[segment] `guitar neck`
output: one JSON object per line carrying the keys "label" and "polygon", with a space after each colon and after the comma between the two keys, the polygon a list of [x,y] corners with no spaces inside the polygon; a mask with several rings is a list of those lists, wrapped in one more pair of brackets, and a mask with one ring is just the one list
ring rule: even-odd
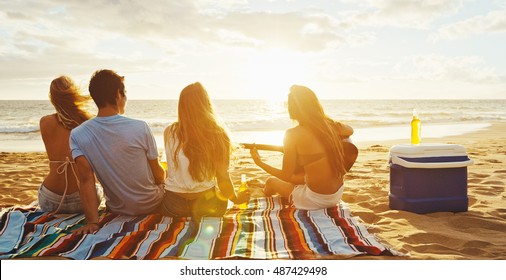
{"label": "guitar neck", "polygon": [[283,146],[275,145],[262,144],[248,143],[240,143],[241,146],[246,149],[251,149],[255,148],[259,150],[265,150],[270,151],[283,152],[284,150]]}
{"label": "guitar neck", "polygon": [[[358,155],[358,151],[357,147],[353,144],[349,138],[345,138],[342,142],[344,154],[343,163],[346,171],[349,171],[354,164],[356,160]],[[284,149],[283,146],[275,145],[262,144],[248,143],[240,143],[241,146],[246,149],[251,149],[255,148],[259,150],[275,151],[283,153]]]}
{"label": "guitar neck", "polygon": [[[284,152],[284,150],[283,146],[277,145],[262,144],[250,143],[240,143],[239,145],[244,148],[247,149],[251,149],[255,148],[258,150],[274,151],[279,152]],[[347,142],[353,144],[350,138],[346,138],[342,139],[343,142]]]}

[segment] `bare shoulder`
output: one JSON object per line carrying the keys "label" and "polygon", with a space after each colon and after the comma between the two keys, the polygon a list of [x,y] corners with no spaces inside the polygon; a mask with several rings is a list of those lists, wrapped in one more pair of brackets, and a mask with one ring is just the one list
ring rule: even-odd
{"label": "bare shoulder", "polygon": [[286,130],[285,135],[285,144],[287,140],[288,141],[296,143],[294,142],[299,142],[303,139],[306,139],[307,137],[312,135],[310,131],[306,128],[301,126],[297,126]]}
{"label": "bare shoulder", "polygon": [[57,122],[56,117],[54,114],[52,115],[48,115],[41,117],[39,124],[42,130],[43,127],[50,127],[56,125]]}
{"label": "bare shoulder", "polygon": [[291,136],[296,137],[302,137],[306,135],[311,135],[311,131],[307,128],[299,125],[300,126],[298,126],[288,129],[286,133]]}
{"label": "bare shoulder", "polygon": [[285,131],[285,138],[290,137],[294,137],[298,135],[299,133],[300,135],[301,127],[299,126],[295,126],[297,127],[290,128]]}
{"label": "bare shoulder", "polygon": [[55,115],[53,114],[49,115],[48,115],[41,117],[40,122],[49,122],[47,121],[55,120]]}

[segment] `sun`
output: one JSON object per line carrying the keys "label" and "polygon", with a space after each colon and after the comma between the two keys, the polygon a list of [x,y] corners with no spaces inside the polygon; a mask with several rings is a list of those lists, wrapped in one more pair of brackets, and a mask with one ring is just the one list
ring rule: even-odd
{"label": "sun", "polygon": [[271,49],[267,50],[258,50],[253,52],[249,57],[247,61],[247,87],[250,96],[254,96],[259,99],[265,99],[273,101],[281,101],[286,100],[290,86],[294,84],[300,84],[308,81],[310,75],[306,58],[301,54],[296,52],[280,49]]}

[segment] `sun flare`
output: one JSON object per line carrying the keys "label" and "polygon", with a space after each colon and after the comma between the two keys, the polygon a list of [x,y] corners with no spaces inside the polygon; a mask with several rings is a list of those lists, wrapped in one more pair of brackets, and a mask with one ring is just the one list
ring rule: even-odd
{"label": "sun flare", "polygon": [[270,49],[272,50],[257,51],[249,57],[247,67],[247,74],[248,88],[253,96],[258,96],[259,99],[265,99],[273,101],[281,101],[285,100],[290,86],[294,84],[301,84],[308,80],[309,76],[308,67],[304,57],[300,54],[279,49]]}

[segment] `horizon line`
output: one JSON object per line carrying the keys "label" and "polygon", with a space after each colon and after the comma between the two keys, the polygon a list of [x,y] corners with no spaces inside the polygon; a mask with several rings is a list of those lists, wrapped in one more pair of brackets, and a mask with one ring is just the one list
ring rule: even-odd
{"label": "horizon line", "polygon": [[[506,100],[506,96],[505,98],[318,98],[322,101],[337,100],[385,100]],[[278,99],[274,100],[265,98],[213,98],[210,100],[219,101],[265,101],[282,102],[287,101],[283,99]],[[173,101],[177,101],[179,98],[143,98],[145,99],[137,98],[129,98],[128,101],[158,101],[162,100]],[[49,99],[0,99],[0,101],[49,101]]]}

